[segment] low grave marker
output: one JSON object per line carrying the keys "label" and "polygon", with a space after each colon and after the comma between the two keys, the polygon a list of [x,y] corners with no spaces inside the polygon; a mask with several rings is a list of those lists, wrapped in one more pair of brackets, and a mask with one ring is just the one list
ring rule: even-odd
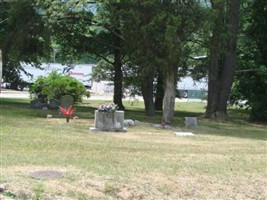
{"label": "low grave marker", "polygon": [[185,122],[184,120],[186,127],[197,127],[198,126],[197,119],[196,117],[185,117]]}
{"label": "low grave marker", "polygon": [[64,175],[64,173],[56,170],[40,170],[42,171],[38,171],[31,173],[31,175],[32,177],[38,179],[53,179],[62,178]]}

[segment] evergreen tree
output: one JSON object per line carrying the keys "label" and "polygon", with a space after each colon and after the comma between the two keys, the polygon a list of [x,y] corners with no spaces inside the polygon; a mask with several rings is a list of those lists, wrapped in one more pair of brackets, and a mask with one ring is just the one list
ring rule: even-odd
{"label": "evergreen tree", "polygon": [[127,5],[123,19],[124,19],[124,30],[123,35],[127,42],[131,61],[135,65],[139,66],[139,73],[141,77],[142,93],[145,102],[146,112],[149,116],[154,114],[153,92],[153,84],[154,76],[159,68],[163,75],[164,89],[163,120],[167,123],[173,122],[176,88],[178,71],[186,67],[184,64],[189,53],[187,42],[192,39],[192,35],[198,31],[201,27],[202,23],[204,7],[200,6],[199,1],[147,1],[130,1]]}
{"label": "evergreen tree", "polygon": [[259,0],[257,0],[252,3],[248,1],[244,3],[242,10],[243,15],[241,19],[241,32],[239,37],[238,54],[238,67],[233,87],[233,91],[231,97],[231,101],[237,103],[242,100],[246,102],[245,104],[250,110],[250,120],[259,121],[267,121],[267,63],[266,59],[267,49],[266,45],[267,41],[267,17],[266,2]]}
{"label": "evergreen tree", "polygon": [[210,43],[209,56],[210,61],[209,68],[208,93],[208,103],[205,116],[208,118],[214,118],[227,119],[227,103],[230,94],[235,72],[237,55],[237,40],[239,24],[239,18],[240,0],[233,0],[229,1],[221,0],[211,0],[212,9],[214,14],[214,25],[211,39]]}
{"label": "evergreen tree", "polygon": [[20,75],[21,71],[25,71],[24,70],[21,64],[24,62],[30,64],[34,63],[38,66],[42,58],[48,56],[51,50],[50,47],[50,32],[45,27],[39,12],[38,11],[35,6],[34,0],[23,0],[19,1],[15,1],[11,3],[1,2],[1,15],[5,15],[4,19],[1,23],[1,36],[0,45],[2,49],[3,57],[3,79],[7,82],[11,82],[13,88],[17,88],[18,84],[21,84]]}

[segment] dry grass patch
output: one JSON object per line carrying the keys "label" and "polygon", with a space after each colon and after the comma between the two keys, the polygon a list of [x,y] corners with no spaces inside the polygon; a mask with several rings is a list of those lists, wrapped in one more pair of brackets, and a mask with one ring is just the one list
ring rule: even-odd
{"label": "dry grass patch", "polygon": [[40,180],[32,179],[29,175],[32,171],[43,170],[45,167],[29,166],[15,167],[8,170],[4,170],[5,174],[9,175],[9,183],[7,186],[8,190],[19,196],[28,197],[24,199],[64,199],[68,200],[75,199],[119,199],[123,200],[134,199],[145,199],[150,200],[159,199],[265,199],[266,191],[266,179],[256,174],[244,174],[241,176],[234,173],[226,175],[215,174],[211,175],[195,173],[194,174],[181,171],[179,173],[166,176],[166,174],[160,173],[150,173],[146,174],[138,173],[128,179],[121,177],[117,180],[110,176],[101,176],[72,168],[60,169],[66,173],[64,178],[53,180]]}
{"label": "dry grass patch", "polygon": [[[143,119],[137,126],[129,128],[127,133],[118,133],[90,132],[89,128],[93,125],[92,110],[81,106],[78,110],[82,112],[79,119],[72,120],[67,125],[64,118],[56,115],[51,119],[47,119],[42,111],[30,109],[26,103],[17,104],[13,103],[10,110],[8,102],[4,107],[1,118],[4,122],[1,126],[0,140],[1,148],[0,171],[0,184],[4,184],[7,188],[0,198],[5,199],[38,200],[61,200],[81,200],[85,199],[106,200],[110,199],[127,200],[134,200],[210,199],[267,199],[267,192],[265,186],[267,185],[266,130],[266,125],[254,125],[232,121],[225,122],[219,121],[209,121],[199,118],[199,126],[195,129],[188,129],[180,124],[174,124],[173,129],[158,129],[153,127],[153,123],[158,123],[158,119],[149,118],[146,122],[141,111],[136,108],[132,111],[128,109],[127,113]],[[30,174],[36,171],[49,169],[63,171],[65,176],[59,179],[33,179]],[[178,131],[189,131],[195,133],[195,137],[176,137],[173,133]],[[184,117],[178,115],[176,119],[180,120]],[[194,104],[192,112],[198,104]]]}

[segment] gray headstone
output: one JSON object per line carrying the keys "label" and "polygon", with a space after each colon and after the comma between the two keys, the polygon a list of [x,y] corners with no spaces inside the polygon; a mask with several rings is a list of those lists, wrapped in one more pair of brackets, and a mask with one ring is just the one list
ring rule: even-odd
{"label": "gray headstone", "polygon": [[135,125],[135,124],[134,120],[130,119],[124,119],[124,121],[123,122],[125,127],[130,127]]}
{"label": "gray headstone", "polygon": [[93,128],[91,128],[91,130],[96,131],[120,131],[124,132],[127,130],[125,129],[124,128],[124,111],[106,112],[101,112],[97,110],[95,112],[95,119],[94,123],[95,127]]}
{"label": "gray headstone", "polygon": [[57,108],[60,104],[60,101],[59,100],[51,99],[49,101],[49,107],[53,108]]}
{"label": "gray headstone", "polygon": [[43,103],[43,99],[38,99],[40,98],[36,99],[35,99],[30,102],[32,103],[30,103],[32,108],[42,108],[47,104]]}
{"label": "gray headstone", "polygon": [[163,126],[162,124],[154,124],[153,127],[158,128],[167,129],[171,129],[172,127],[173,126],[167,125],[167,124]]}
{"label": "gray headstone", "polygon": [[73,106],[74,100],[74,98],[70,95],[64,95],[63,97],[62,95],[61,102],[61,107],[63,107],[67,109],[71,106]]}
{"label": "gray headstone", "polygon": [[185,117],[185,123],[186,127],[194,127],[198,126],[197,119],[196,117]]}

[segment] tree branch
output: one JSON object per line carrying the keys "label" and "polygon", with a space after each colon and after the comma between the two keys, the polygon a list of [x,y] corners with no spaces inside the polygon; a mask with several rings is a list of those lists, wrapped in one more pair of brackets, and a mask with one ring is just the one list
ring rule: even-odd
{"label": "tree branch", "polygon": [[113,65],[114,63],[108,59],[104,56],[95,52],[92,53],[94,54],[98,57],[104,60],[108,63]]}

